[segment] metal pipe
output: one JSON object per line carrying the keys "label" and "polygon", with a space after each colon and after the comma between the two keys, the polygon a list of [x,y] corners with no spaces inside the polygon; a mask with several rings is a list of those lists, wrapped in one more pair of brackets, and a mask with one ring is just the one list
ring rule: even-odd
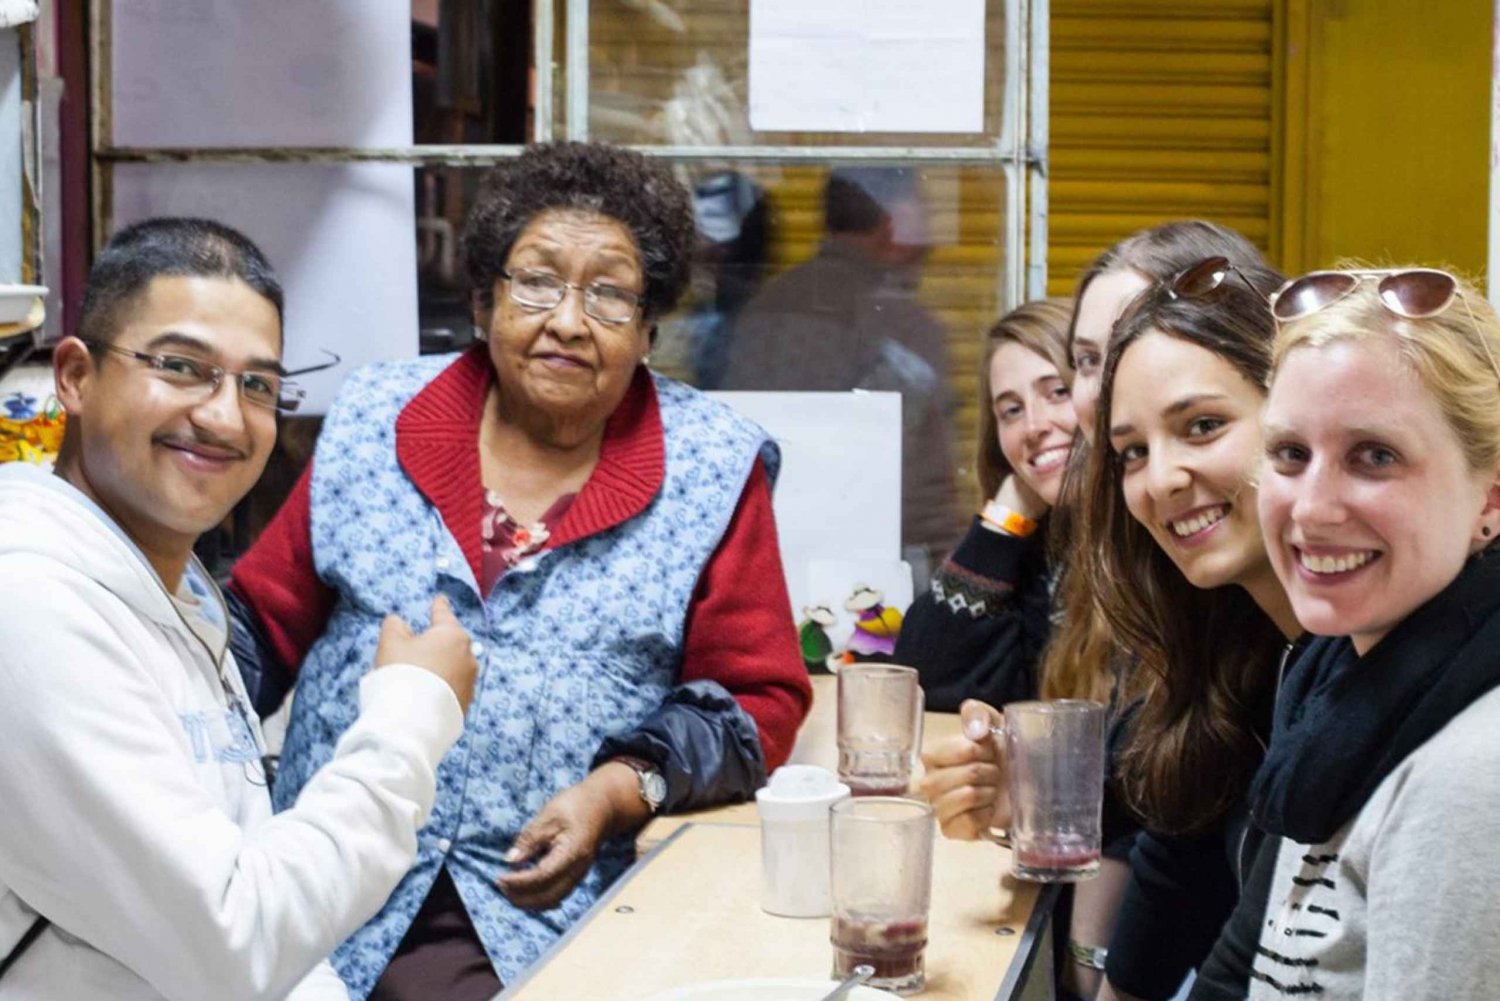
{"label": "metal pipe", "polygon": [[553,0],[535,0],[533,11],[533,59],[535,90],[535,100],[532,139],[537,142],[550,141],[553,137],[554,115],[554,45],[555,9]]}
{"label": "metal pipe", "polygon": [[1049,116],[1050,100],[1050,9],[1049,0],[1032,0],[1028,53],[1029,81],[1028,141],[1026,147],[1028,186],[1028,221],[1030,245],[1026,263],[1026,298],[1031,299],[1045,297],[1047,288],[1048,200],[1050,138]]}
{"label": "metal pipe", "polygon": [[[423,165],[485,166],[515,157],[525,148],[520,145],[430,145],[395,147],[96,147],[95,158],[112,163],[353,163],[384,162]],[[991,147],[958,148],[948,147],[914,147],[684,146],[645,145],[629,147],[649,156],[681,161],[730,160],[776,163],[781,162],[856,163],[889,161],[904,163],[990,166],[1024,162],[1024,155]]]}
{"label": "metal pipe", "polygon": [[575,140],[586,140],[589,135],[589,16],[590,0],[567,0],[566,7],[565,79],[567,116],[565,126],[567,138]]}

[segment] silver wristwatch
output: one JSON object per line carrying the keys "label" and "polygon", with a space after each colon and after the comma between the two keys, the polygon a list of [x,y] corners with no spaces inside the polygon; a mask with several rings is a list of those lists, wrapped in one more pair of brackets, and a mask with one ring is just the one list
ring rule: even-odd
{"label": "silver wristwatch", "polygon": [[631,756],[621,756],[611,759],[625,764],[637,772],[639,786],[639,796],[654,815],[665,801],[667,793],[667,785],[664,777],[654,764],[644,759]]}

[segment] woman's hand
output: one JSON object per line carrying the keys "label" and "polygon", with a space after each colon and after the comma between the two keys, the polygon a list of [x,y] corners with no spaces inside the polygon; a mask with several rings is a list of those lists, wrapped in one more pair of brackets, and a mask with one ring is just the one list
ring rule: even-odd
{"label": "woman's hand", "polygon": [[1038,520],[1048,513],[1051,506],[1017,474],[1011,473],[1003,479],[995,497],[997,502],[1033,520]]}
{"label": "woman's hand", "polygon": [[951,839],[976,840],[987,836],[992,828],[1008,828],[1010,817],[1003,757],[989,730],[1003,721],[1002,714],[982,701],[968,699],[960,706],[963,734],[936,743],[921,755],[926,772],[920,784],[920,792],[933,806],[943,834]]}
{"label": "woman's hand", "polygon": [[582,781],[557,793],[522,830],[503,859],[509,864],[535,863],[504,875],[497,880],[498,889],[517,906],[529,910],[545,910],[556,906],[576,887],[591,866],[602,839],[637,828],[650,817],[650,809],[639,796],[639,780],[634,769],[620,762],[605,762]]}

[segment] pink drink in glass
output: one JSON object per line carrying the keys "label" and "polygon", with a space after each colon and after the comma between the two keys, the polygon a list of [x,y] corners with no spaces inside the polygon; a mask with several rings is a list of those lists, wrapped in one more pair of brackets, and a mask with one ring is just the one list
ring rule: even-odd
{"label": "pink drink in glass", "polygon": [[868,963],[875,971],[868,982],[870,986],[899,993],[914,993],[924,986],[924,956],[928,934],[926,917],[903,920],[855,914],[836,914],[832,923],[831,940],[834,947],[833,978],[839,980],[852,976],[855,967]]}
{"label": "pink drink in glass", "polygon": [[833,914],[830,930],[835,978],[845,980],[860,963],[875,967],[869,985],[901,994],[918,992],[925,983],[925,955],[931,899],[932,853],[935,825],[931,805],[909,798],[866,796],[834,803],[830,815],[831,883]]}
{"label": "pink drink in glass", "polygon": [[881,778],[866,778],[859,776],[849,776],[841,780],[850,786],[851,795],[858,797],[867,796],[904,796],[908,793],[909,782],[905,780],[892,780]]}
{"label": "pink drink in glass", "polygon": [[1097,872],[1101,853],[1097,841],[1082,835],[1060,834],[1055,836],[1036,838],[1014,844],[1015,873],[1022,878],[1051,882],[1071,881],[1084,878]]}
{"label": "pink drink in glass", "polygon": [[1101,811],[1104,776],[1104,707],[1097,703],[1075,700],[1013,702],[1005,707],[1004,726],[996,728],[997,737],[1004,741],[1011,817],[1008,834],[1013,853],[1013,872],[1020,878],[1043,882],[1072,882],[1087,878],[1098,872],[1101,841]]}

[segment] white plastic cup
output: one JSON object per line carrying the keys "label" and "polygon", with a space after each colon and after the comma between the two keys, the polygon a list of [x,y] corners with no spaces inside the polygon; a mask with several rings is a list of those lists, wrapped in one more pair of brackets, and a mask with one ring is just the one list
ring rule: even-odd
{"label": "white plastic cup", "polygon": [[789,917],[825,917],[831,914],[829,817],[832,805],[850,796],[850,790],[832,771],[812,765],[786,765],[773,772],[766,786],[757,791],[756,799],[761,825],[762,863],[762,909],[770,914]]}

